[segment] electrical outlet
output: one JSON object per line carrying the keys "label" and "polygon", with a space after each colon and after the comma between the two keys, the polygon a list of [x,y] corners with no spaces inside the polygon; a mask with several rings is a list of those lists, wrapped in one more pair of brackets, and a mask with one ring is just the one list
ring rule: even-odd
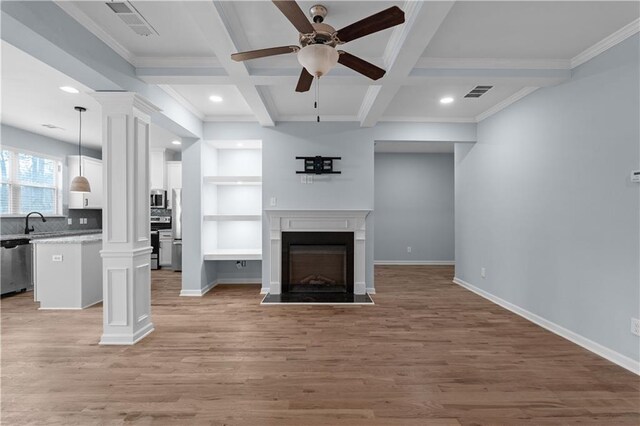
{"label": "electrical outlet", "polygon": [[67,220],[68,225],[72,225],[72,220],[73,222],[72,218],[69,217]]}
{"label": "electrical outlet", "polygon": [[308,175],[307,178],[307,183],[309,184],[313,184],[313,175]]}
{"label": "electrical outlet", "polygon": [[52,255],[52,261],[55,262],[62,262],[63,260],[63,255]]}
{"label": "electrical outlet", "polygon": [[640,319],[634,318],[632,318],[631,321],[631,333],[637,336],[640,336]]}
{"label": "electrical outlet", "polygon": [[480,273],[480,274],[483,279],[486,278],[486,268],[484,267],[482,267]]}
{"label": "electrical outlet", "polygon": [[412,252],[412,248],[413,247],[409,246],[407,248],[407,253],[411,253]]}
{"label": "electrical outlet", "polygon": [[275,197],[271,197],[270,200],[270,206],[275,207],[277,204],[277,198]]}
{"label": "electrical outlet", "polygon": [[301,183],[306,184],[307,182],[307,175],[303,174],[301,176]]}

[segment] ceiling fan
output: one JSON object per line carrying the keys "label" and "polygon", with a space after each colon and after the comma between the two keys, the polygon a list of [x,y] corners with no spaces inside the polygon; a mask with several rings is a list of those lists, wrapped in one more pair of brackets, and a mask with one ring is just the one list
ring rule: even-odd
{"label": "ceiling fan", "polygon": [[296,52],[298,60],[303,67],[295,91],[300,92],[305,92],[309,90],[315,77],[320,77],[324,75],[338,63],[347,67],[374,80],[379,79],[385,74],[385,70],[335,47],[376,32],[404,23],[404,12],[396,6],[391,7],[338,30],[323,22],[327,14],[327,8],[322,5],[316,5],[310,8],[310,14],[314,23],[309,22],[303,11],[295,1],[291,0],[274,1],[274,4],[285,16],[299,32],[299,41],[301,46],[283,46],[236,53],[232,54],[231,58],[236,61],[241,61]]}

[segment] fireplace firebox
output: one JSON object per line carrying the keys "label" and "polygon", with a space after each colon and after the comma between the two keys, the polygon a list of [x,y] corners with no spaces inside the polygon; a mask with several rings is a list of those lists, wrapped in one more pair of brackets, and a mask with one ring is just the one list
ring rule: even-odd
{"label": "fireplace firebox", "polygon": [[282,232],[282,293],[354,293],[354,232]]}

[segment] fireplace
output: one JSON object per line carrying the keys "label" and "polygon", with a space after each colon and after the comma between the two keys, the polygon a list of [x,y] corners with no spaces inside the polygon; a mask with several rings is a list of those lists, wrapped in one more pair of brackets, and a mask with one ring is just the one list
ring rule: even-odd
{"label": "fireplace", "polygon": [[282,285],[281,292],[286,293],[315,293],[319,292],[332,293],[354,293],[354,232],[282,232]]}

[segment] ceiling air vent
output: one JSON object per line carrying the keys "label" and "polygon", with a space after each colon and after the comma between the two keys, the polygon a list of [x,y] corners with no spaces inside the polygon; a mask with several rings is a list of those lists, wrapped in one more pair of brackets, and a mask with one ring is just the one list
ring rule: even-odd
{"label": "ceiling air vent", "polygon": [[480,97],[493,87],[494,86],[479,86],[481,85],[477,86],[464,96],[466,98],[478,98]]}
{"label": "ceiling air vent", "polygon": [[158,33],[150,24],[129,1],[119,2],[112,1],[105,4],[131,29],[137,34],[143,36],[158,35]]}

